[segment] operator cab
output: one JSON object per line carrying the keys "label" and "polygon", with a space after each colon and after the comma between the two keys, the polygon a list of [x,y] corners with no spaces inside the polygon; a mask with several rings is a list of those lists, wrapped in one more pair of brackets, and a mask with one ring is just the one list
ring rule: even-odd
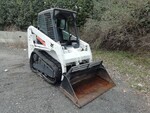
{"label": "operator cab", "polygon": [[40,31],[41,31],[55,41],[60,43],[61,45],[66,47],[71,46],[75,48],[78,48],[79,46],[79,37],[77,32],[76,21],[76,12],[68,10],[58,8],[50,9],[43,11],[38,14],[38,27]]}

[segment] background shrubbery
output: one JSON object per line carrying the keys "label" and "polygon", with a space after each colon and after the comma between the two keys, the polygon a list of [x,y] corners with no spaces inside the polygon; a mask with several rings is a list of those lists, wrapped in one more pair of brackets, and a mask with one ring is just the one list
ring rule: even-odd
{"label": "background shrubbery", "polygon": [[149,52],[150,50],[150,1],[148,0],[95,0],[94,2],[93,17],[92,19],[88,19],[85,25],[84,24],[84,29],[82,33],[81,33],[84,40],[85,40],[90,43],[92,47],[97,49],[102,48],[112,50],[122,50],[126,51],[145,52]]}
{"label": "background shrubbery", "polygon": [[86,17],[87,19],[90,15],[92,11],[93,7],[93,1],[89,0],[1,0],[0,5],[0,29],[2,30],[18,29],[25,30],[30,25],[36,25],[37,23],[37,14],[41,11],[54,7],[57,7],[70,9],[74,10],[78,12],[78,24],[79,26],[83,25],[86,21]]}
{"label": "background shrubbery", "polygon": [[36,26],[37,22],[37,14],[41,11],[53,7],[58,7],[70,9],[74,10],[78,12],[78,19],[77,21],[82,33],[81,33],[81,38],[90,43],[91,47],[95,49],[99,49],[102,48],[110,50],[119,50],[141,52],[150,52],[150,0],[1,0],[0,5],[0,30],[26,30],[29,25],[33,25]]}

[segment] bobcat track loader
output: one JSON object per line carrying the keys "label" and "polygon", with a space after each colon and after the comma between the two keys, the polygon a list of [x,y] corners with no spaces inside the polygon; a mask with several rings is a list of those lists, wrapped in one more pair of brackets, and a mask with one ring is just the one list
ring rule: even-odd
{"label": "bobcat track loader", "polygon": [[56,8],[51,8],[43,11],[38,14],[38,28],[32,27],[34,26],[29,26],[27,33],[28,33],[28,56],[30,60],[30,67],[32,71],[38,74],[44,78],[48,83],[53,84],[60,84],[60,88],[65,95],[69,98],[79,107],[81,107],[86,104],[93,100],[100,95],[115,86],[114,82],[113,82],[102,63],[102,61],[98,62],[92,62],[92,57],[91,50],[89,44],[80,39],[78,33],[76,25],[76,12],[64,9]]}

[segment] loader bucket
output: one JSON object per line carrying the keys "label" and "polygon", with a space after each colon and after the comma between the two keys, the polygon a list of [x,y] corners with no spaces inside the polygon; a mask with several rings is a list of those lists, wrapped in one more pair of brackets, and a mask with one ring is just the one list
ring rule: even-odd
{"label": "loader bucket", "polygon": [[106,70],[102,64],[102,62],[98,62],[94,63],[90,63],[84,64],[77,66],[72,67],[64,77],[63,81],[62,82],[60,87],[64,94],[68,97],[79,107],[81,107],[93,100],[97,97],[110,89],[115,86],[115,84],[110,77]]}

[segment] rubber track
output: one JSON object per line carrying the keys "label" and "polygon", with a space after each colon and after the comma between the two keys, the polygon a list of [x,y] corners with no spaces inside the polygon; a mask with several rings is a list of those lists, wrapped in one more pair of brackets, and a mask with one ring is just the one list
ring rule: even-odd
{"label": "rubber track", "polygon": [[43,62],[44,60],[45,65],[46,64],[53,69],[54,73],[55,74],[56,78],[60,79],[60,80],[56,82],[60,82],[62,74],[62,72],[60,63],[47,53],[45,51],[35,50],[34,49],[34,53],[35,53],[39,56],[40,60],[41,58]]}
{"label": "rubber track", "polygon": [[47,53],[45,51],[41,51],[41,53],[45,56],[46,56],[47,59],[52,62],[57,66],[59,73],[60,74],[62,74],[61,64],[51,56]]}

